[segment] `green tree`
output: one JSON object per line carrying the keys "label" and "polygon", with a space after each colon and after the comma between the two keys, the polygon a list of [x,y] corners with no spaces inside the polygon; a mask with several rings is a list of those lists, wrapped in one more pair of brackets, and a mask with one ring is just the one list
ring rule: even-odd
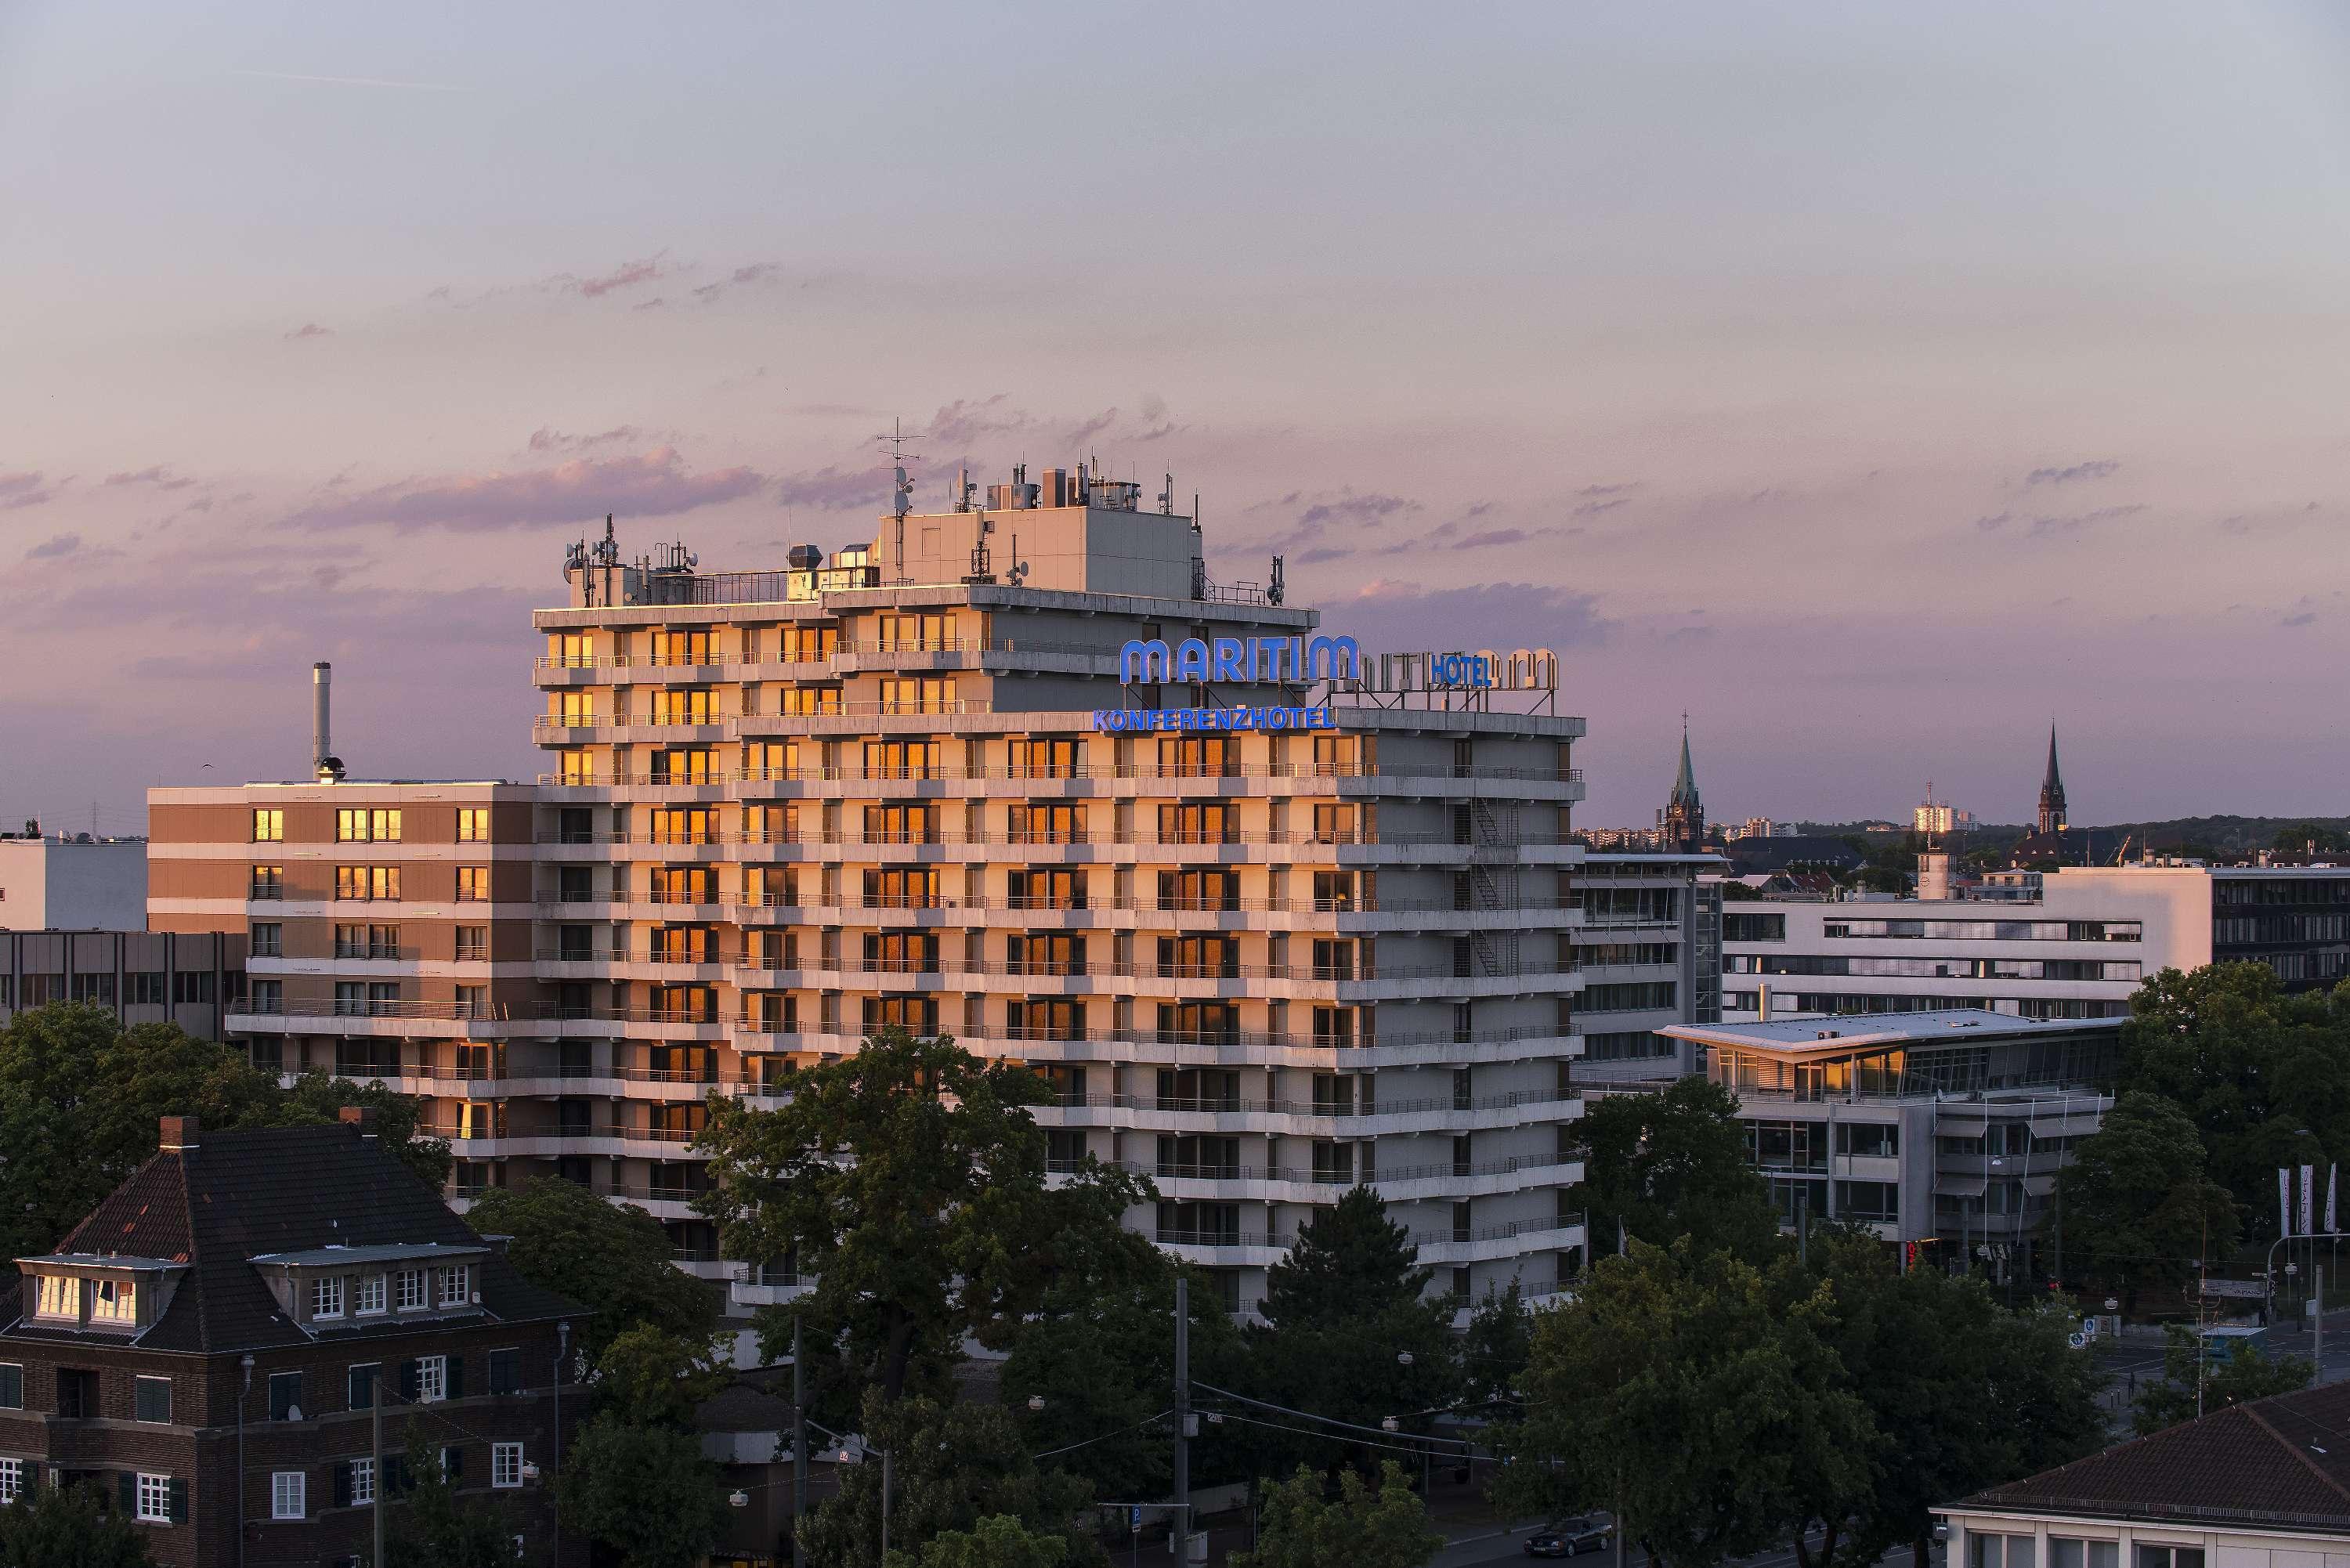
{"label": "green tree", "polygon": [[577,1324],[581,1351],[592,1365],[618,1335],[639,1324],[690,1342],[707,1337],[717,1306],[709,1286],[674,1267],[672,1243],[660,1223],[639,1207],[613,1204],[576,1182],[543,1176],[514,1187],[490,1189],[474,1203],[467,1221],[484,1234],[508,1234],[507,1257],[532,1282],[589,1307],[593,1314]]}
{"label": "green tree", "polygon": [[1383,1462],[1376,1492],[1353,1470],[1340,1475],[1338,1498],[1328,1499],[1322,1479],[1304,1465],[1288,1482],[1263,1480],[1257,1547],[1231,1556],[1232,1568],[1322,1568],[1343,1563],[1349,1568],[1420,1568],[1444,1545],[1444,1538],[1427,1525],[1423,1505],[1394,1461]]}
{"label": "green tree", "polygon": [[11,1507],[0,1508],[0,1568],[152,1568],[143,1533],[117,1511],[107,1509],[97,1488],[85,1485],[30,1487]]}
{"label": "green tree", "polygon": [[2192,1121],[2174,1102],[2152,1094],[2125,1093],[2105,1117],[2099,1131],[2085,1139],[2057,1176],[2069,1249],[2084,1272],[2121,1292],[2126,1312],[2135,1312],[2139,1291],[2149,1285],[2174,1285],[2194,1275],[2199,1259],[2224,1258],[2236,1238],[2236,1215],[2226,1189],[2206,1177],[2204,1146]]}
{"label": "green tree", "polygon": [[1496,1436],[1514,1462],[1496,1485],[1497,1498],[1519,1511],[1606,1508],[1656,1562],[1675,1568],[1706,1568],[1787,1539],[1821,1498],[1854,1498],[1866,1487],[1880,1441],[1829,1340],[1835,1327],[1834,1291],[1823,1281],[1807,1292],[1773,1293],[1755,1268],[1724,1253],[1703,1253],[1685,1239],[1668,1251],[1635,1241],[1627,1256],[1603,1259],[1569,1303],[1539,1315],[1524,1386],[1526,1417]]}
{"label": "green tree", "polygon": [[379,1135],[405,1163],[439,1186],[449,1169],[447,1145],[416,1136],[416,1104],[384,1088],[314,1076],[289,1093],[233,1047],[196,1039],[172,1023],[145,1023],[124,1028],[107,1007],[59,1002],[18,1012],[0,1033],[0,1239],[16,1256],[46,1251],[156,1150],[159,1117],[192,1114],[210,1130],[333,1121],[343,1105],[368,1105],[380,1110]]}
{"label": "green tree", "polygon": [[[759,1262],[792,1258],[820,1282],[795,1305],[822,1345],[837,1345],[850,1384],[876,1384],[894,1398],[912,1381],[939,1393],[966,1336],[993,1339],[1035,1305],[1046,1282],[1045,1248],[1073,1210],[1123,1209],[1148,1199],[1148,1190],[1122,1174],[1094,1169],[1057,1193],[1045,1189],[1045,1137],[1027,1108],[1050,1097],[1043,1079],[1015,1064],[983,1063],[948,1039],[921,1039],[892,1027],[867,1039],[853,1057],[785,1074],[777,1085],[791,1100],[773,1110],[716,1097],[700,1146],[710,1154],[710,1188],[696,1205],[719,1226],[729,1255]],[[758,1321],[770,1354],[789,1341],[789,1314],[770,1307]]]}
{"label": "green tree", "polygon": [[1526,1308],[1519,1281],[1513,1277],[1506,1292],[1491,1293],[1475,1304],[1462,1343],[1462,1390],[1464,1399],[1471,1404],[1494,1409],[1512,1405],[1531,1354],[1532,1317]]}
{"label": "green tree", "polygon": [[[1416,1264],[1417,1249],[1407,1229],[1388,1218],[1384,1201],[1367,1186],[1357,1186],[1303,1223],[1287,1256],[1269,1269],[1263,1318],[1245,1331],[1251,1376],[1243,1391],[1262,1391],[1272,1402],[1373,1430],[1391,1416],[1409,1429],[1426,1430],[1429,1412],[1452,1406],[1461,1396],[1460,1342],[1452,1331],[1453,1303],[1424,1294],[1433,1272]],[[1370,1458],[1364,1442],[1333,1428],[1321,1437],[1296,1432],[1277,1448],[1284,1455],[1330,1466]]]}
{"label": "green tree", "polygon": [[2303,1163],[2322,1165],[2350,1153],[2350,989],[2286,995],[2273,970],[2262,963],[2233,963],[2158,972],[2132,999],[2132,1015],[2120,1031],[2119,1089],[2157,1095],[2176,1104],[2192,1122],[2206,1148],[2208,1172],[2251,1218],[2254,1236],[2264,1239],[2275,1234],[2274,1170]]}
{"label": "green tree", "polygon": [[[1079,1213],[1047,1244],[1051,1273],[1037,1309],[1010,1332],[1002,1373],[1003,1400],[1019,1423],[1026,1451],[1066,1450],[1048,1462],[1087,1479],[1107,1494],[1141,1497],[1159,1496],[1171,1485],[1171,1448],[1168,1428],[1150,1419],[1171,1405],[1173,1390],[1173,1310],[1179,1265],[1149,1240],[1119,1226],[1115,1212]],[[1234,1387],[1243,1352],[1240,1334],[1209,1280],[1194,1274],[1188,1292],[1191,1370],[1195,1379],[1215,1386]],[[1240,1477],[1223,1473],[1244,1449],[1221,1442],[1194,1446],[1194,1481]],[[1031,1397],[1044,1399],[1041,1412],[1025,1408]]]}
{"label": "green tree", "polygon": [[[889,1400],[879,1387],[867,1390],[858,1426],[868,1449],[890,1454],[889,1541],[913,1546],[952,1532],[975,1532],[983,1520],[1008,1515],[1031,1533],[1056,1537],[1064,1542],[1071,1564],[1105,1563],[1098,1544],[1076,1523],[1087,1514],[1092,1490],[1086,1480],[1063,1471],[1040,1469],[1029,1456],[1010,1412],[999,1406],[941,1403],[919,1395]],[[876,1459],[838,1467],[839,1490],[809,1515],[806,1525],[807,1558],[819,1568],[853,1568],[880,1561],[882,1464]]]}
{"label": "green tree", "polygon": [[2133,1425],[2144,1436],[2230,1406],[2306,1388],[2316,1373],[2311,1358],[2281,1353],[2272,1356],[2251,1346],[2239,1347],[2224,1364],[2212,1365],[2202,1354],[2199,1334],[2182,1324],[2167,1326],[2163,1378],[2142,1386],[2133,1406]]}
{"label": "green tree", "polygon": [[691,1434],[662,1427],[631,1425],[612,1415],[600,1415],[580,1430],[567,1452],[557,1489],[564,1519],[614,1552],[621,1568],[692,1568],[716,1545],[725,1526],[727,1506],[718,1468],[702,1458],[698,1439]]}
{"label": "green tree", "polygon": [[1929,1269],[1900,1272],[1875,1236],[1858,1228],[1823,1226],[1812,1234],[1807,1262],[1786,1256],[1772,1271],[1773,1295],[1783,1302],[1815,1298],[1823,1282],[1830,1291],[1824,1337],[1834,1348],[1849,1386],[1866,1406],[1874,1439],[1866,1472],[1814,1471],[1793,1532],[1800,1568],[1874,1563],[1897,1547],[1929,1541],[1933,1510],[1955,1498],[2066,1462],[2102,1447],[2106,1419],[2095,1400],[2105,1380],[2089,1354],[2070,1348],[2070,1318],[2060,1303],[2036,1303],[2020,1314],[2000,1308],[1983,1282]]}
{"label": "green tree", "polygon": [[1751,1262],[1762,1262],[1780,1246],[1778,1220],[1765,1184],[1750,1161],[1733,1094],[1702,1077],[1685,1077],[1659,1093],[1610,1095],[1588,1106],[1579,1127],[1588,1148],[1585,1180],[1568,1192],[1567,1203],[1586,1209],[1594,1248],[1609,1250],[1620,1234],[1661,1246],[1688,1236],[1700,1252],[1726,1249]]}
{"label": "green tree", "polygon": [[914,1556],[893,1549],[889,1556],[889,1568],[1058,1568],[1069,1559],[1069,1545],[1064,1535],[1033,1531],[1014,1515],[996,1515],[978,1520],[970,1532],[945,1531],[921,1547]]}
{"label": "green tree", "polygon": [[498,1511],[481,1502],[465,1502],[446,1482],[438,1463],[428,1452],[415,1469],[411,1487],[399,1508],[387,1511],[385,1553],[387,1568],[489,1568],[513,1561],[512,1531]]}
{"label": "green tree", "polygon": [[689,1340],[646,1323],[637,1323],[611,1339],[596,1363],[594,1395],[598,1409],[611,1412],[631,1425],[687,1429],[695,1407],[725,1388],[731,1375],[723,1351],[724,1336],[704,1334]]}

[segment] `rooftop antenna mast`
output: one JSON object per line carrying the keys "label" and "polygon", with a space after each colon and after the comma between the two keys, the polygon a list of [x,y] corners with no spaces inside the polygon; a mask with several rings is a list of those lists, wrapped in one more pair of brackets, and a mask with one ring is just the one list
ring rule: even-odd
{"label": "rooftop antenna mast", "polygon": [[904,465],[909,460],[919,461],[919,454],[908,452],[905,449],[907,439],[900,420],[893,419],[893,431],[877,435],[873,441],[882,444],[893,466],[891,513],[894,522],[893,556],[898,574],[897,582],[901,585],[910,581],[906,569],[905,546],[905,520],[910,510],[912,486]]}

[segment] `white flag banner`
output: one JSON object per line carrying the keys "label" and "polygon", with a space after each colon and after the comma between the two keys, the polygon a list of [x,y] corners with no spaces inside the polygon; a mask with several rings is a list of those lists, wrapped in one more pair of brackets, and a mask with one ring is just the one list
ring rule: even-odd
{"label": "white flag banner", "polygon": [[2314,1234],[2314,1165],[2303,1165],[2299,1168],[2299,1215],[2300,1235]]}
{"label": "white flag banner", "polygon": [[2330,1163],[2324,1210],[2324,1232],[2330,1235],[2338,1234],[2336,1202],[2336,1187],[2337,1167]]}
{"label": "white flag banner", "polygon": [[2277,1174],[2281,1226],[2281,1237],[2289,1238],[2293,1234],[2293,1208],[2291,1195],[2291,1173],[2287,1168],[2278,1168]]}

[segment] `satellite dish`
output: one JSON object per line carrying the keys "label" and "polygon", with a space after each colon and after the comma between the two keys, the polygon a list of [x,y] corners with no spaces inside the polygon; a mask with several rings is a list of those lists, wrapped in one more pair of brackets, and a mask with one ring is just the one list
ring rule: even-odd
{"label": "satellite dish", "polygon": [[286,1419],[292,1422],[298,1422],[304,1419],[304,1414],[299,1405],[288,1405]]}

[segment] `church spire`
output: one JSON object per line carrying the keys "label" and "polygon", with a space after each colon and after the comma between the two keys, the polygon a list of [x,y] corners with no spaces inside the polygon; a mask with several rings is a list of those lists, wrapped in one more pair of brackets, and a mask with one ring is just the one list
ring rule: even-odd
{"label": "church spire", "polygon": [[2036,831],[2043,834],[2063,832],[2067,825],[2066,797],[2059,768],[2055,728],[2052,722],[2045,772],[2038,800]]}
{"label": "church spire", "polygon": [[1678,772],[1666,810],[1661,814],[1660,825],[1666,847],[1673,852],[1693,854],[1701,850],[1705,830],[1705,815],[1702,801],[1694,780],[1687,713],[1683,714],[1684,733]]}

